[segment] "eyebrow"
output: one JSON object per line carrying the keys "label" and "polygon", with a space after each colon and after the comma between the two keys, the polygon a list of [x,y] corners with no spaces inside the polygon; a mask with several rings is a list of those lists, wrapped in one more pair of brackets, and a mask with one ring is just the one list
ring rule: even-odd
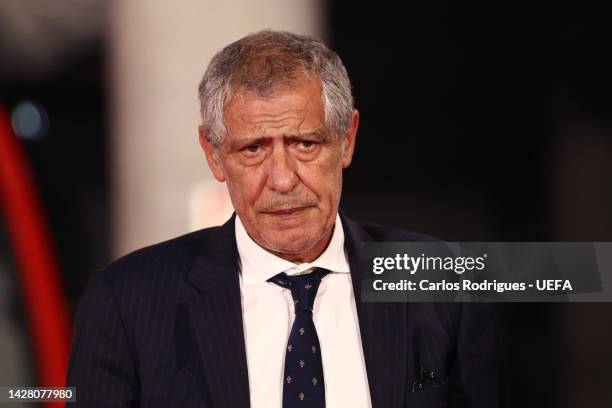
{"label": "eyebrow", "polygon": [[[313,138],[317,141],[322,142],[328,141],[330,138],[328,132],[317,130],[316,131],[300,134],[288,134],[282,137],[286,140],[292,141],[301,140],[305,138]],[[233,141],[231,144],[231,149],[233,150],[248,146],[254,144],[262,144],[270,140],[271,138],[267,136],[256,136],[254,137],[247,137],[237,140]]]}
{"label": "eyebrow", "polygon": [[247,137],[237,140],[233,141],[230,146],[231,150],[235,150],[254,144],[261,144],[270,139],[269,137],[261,136],[257,137]]}
{"label": "eyebrow", "polygon": [[285,139],[292,140],[300,140],[306,138],[313,138],[317,140],[318,141],[325,141],[329,140],[329,134],[326,132],[320,130],[316,130],[316,131],[300,134],[294,135],[285,135]]}

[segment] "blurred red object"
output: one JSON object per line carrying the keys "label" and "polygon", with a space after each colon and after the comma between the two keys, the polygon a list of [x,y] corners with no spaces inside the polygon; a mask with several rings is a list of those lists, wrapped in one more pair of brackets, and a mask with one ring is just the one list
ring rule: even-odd
{"label": "blurred red object", "polygon": [[[34,349],[39,386],[64,386],[65,375],[70,344],[70,319],[62,279],[56,258],[53,252],[48,225],[45,219],[31,172],[20,142],[12,132],[9,116],[5,108],[0,105],[0,209],[6,225],[23,293],[24,306],[28,317],[29,329]],[[59,406],[53,403],[46,406]]]}

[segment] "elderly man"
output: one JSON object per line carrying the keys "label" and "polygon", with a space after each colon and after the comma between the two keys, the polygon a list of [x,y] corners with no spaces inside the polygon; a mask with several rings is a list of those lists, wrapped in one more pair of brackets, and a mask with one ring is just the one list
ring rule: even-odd
{"label": "elderly man", "polygon": [[491,315],[472,305],[432,303],[420,304],[359,303],[360,283],[358,272],[360,243],[370,241],[415,241],[429,238],[398,230],[357,224],[338,212],[343,169],[351,164],[360,114],[354,109],[349,78],[339,56],[315,39],[284,32],[263,31],[246,37],[224,48],[212,60],[199,87],[202,120],[198,135],[210,169],[217,181],[226,182],[236,214],[221,227],[200,230],[135,252],[110,264],[92,277],[78,310],[67,384],[77,387],[78,406],[204,407],[496,407],[495,325]]}

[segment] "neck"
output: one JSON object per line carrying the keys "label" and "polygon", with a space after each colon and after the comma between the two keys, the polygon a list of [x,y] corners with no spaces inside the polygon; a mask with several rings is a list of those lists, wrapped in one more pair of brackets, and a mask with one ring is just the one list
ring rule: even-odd
{"label": "neck", "polygon": [[270,251],[270,252],[279,257],[296,264],[305,263],[309,263],[317,259],[325,250],[329,244],[333,233],[334,227],[325,235],[312,247],[306,251],[301,253],[289,253]]}

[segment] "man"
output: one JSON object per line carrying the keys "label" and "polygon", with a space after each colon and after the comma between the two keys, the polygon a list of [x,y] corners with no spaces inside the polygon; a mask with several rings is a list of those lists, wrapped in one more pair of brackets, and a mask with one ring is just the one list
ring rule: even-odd
{"label": "man", "polygon": [[236,214],[221,227],[202,230],[140,250],[120,259],[93,275],[78,310],[67,384],[77,387],[78,406],[206,407],[496,407],[495,325],[491,315],[473,305],[451,304],[359,303],[360,283],[358,271],[360,243],[371,241],[415,241],[429,238],[393,229],[360,225],[338,213],[343,171],[351,163],[359,120],[345,68],[337,55],[315,39],[282,32],[264,31],[246,37],[226,47],[213,58],[200,85],[202,121],[198,134],[210,169],[217,181],[226,182]]}

